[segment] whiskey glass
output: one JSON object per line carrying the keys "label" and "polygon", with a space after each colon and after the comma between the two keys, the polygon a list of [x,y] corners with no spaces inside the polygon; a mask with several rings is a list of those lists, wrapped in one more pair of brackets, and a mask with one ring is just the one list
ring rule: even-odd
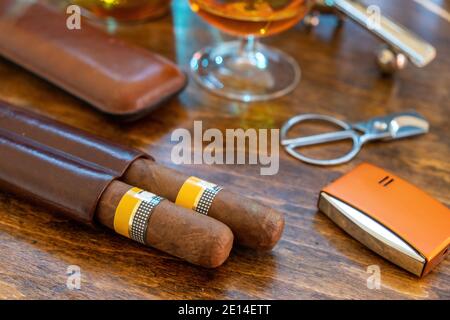
{"label": "whiskey glass", "polygon": [[215,94],[223,97],[246,102],[268,100],[282,96],[292,91],[300,81],[301,71],[296,61],[291,57],[277,49],[261,44],[258,39],[282,32],[294,26],[306,15],[312,4],[312,0],[189,0],[191,9],[209,24],[228,34],[238,37],[242,40],[237,41],[225,42],[213,47],[208,47],[196,52],[191,60],[190,67],[194,78],[199,84]]}

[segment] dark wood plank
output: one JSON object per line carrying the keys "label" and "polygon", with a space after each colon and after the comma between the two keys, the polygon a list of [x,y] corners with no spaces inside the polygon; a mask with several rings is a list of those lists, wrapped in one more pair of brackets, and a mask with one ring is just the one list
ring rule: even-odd
{"label": "dark wood plank", "polygon": [[[176,128],[193,128],[193,120],[202,120],[205,127],[226,128],[279,128],[285,120],[298,113],[317,112],[334,115],[352,121],[364,120],[376,115],[411,109],[419,110],[431,123],[431,133],[416,139],[368,145],[352,163],[338,167],[322,168],[305,165],[281,153],[280,173],[274,177],[260,176],[258,167],[238,166],[178,166],[179,170],[201,176],[270,205],[286,214],[287,225],[283,238],[272,252],[262,253],[236,248],[227,263],[217,270],[207,270],[189,265],[156,250],[146,248],[103,229],[91,229],[35,207],[8,194],[0,193],[0,298],[48,298],[52,299],[97,298],[181,298],[232,299],[239,298],[298,299],[311,298],[390,299],[405,298],[450,299],[450,259],[446,260],[428,276],[420,280],[379,257],[348,236],[316,209],[317,194],[323,186],[363,161],[367,161],[390,170],[421,187],[448,206],[450,202],[450,150],[449,146],[450,84],[450,23],[409,0],[379,1],[384,11],[421,35],[437,47],[439,56],[431,65],[422,70],[410,67],[392,79],[380,79],[372,55],[380,42],[352,23],[346,23],[341,30],[335,32],[333,19],[327,17],[316,30],[308,33],[300,26],[264,41],[289,53],[299,61],[303,71],[302,84],[289,96],[273,101],[247,105],[216,98],[201,90],[192,82],[183,94],[146,118],[134,124],[121,124],[96,113],[86,104],[6,60],[0,59],[0,98],[19,105],[36,109],[57,119],[121,143],[128,144],[149,152],[161,162],[174,167],[170,160],[170,134]],[[188,9],[184,1],[176,1],[174,15],[142,25],[129,26],[118,31],[120,36],[175,60],[185,69],[194,50],[227,38],[205,24]],[[82,287],[78,292],[66,289],[66,270],[69,265],[79,265],[82,272]],[[366,268],[371,265],[381,266],[382,290],[368,290]]]}

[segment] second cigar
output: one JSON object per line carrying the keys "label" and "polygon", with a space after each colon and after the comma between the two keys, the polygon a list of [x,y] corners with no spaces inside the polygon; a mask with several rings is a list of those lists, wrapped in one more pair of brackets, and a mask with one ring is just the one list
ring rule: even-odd
{"label": "second cigar", "polygon": [[145,159],[137,159],[130,167],[122,178],[124,182],[158,194],[179,205],[209,216],[218,220],[230,227],[234,234],[236,242],[244,246],[260,250],[269,250],[273,248],[281,237],[284,227],[284,218],[282,214],[253,200],[227,190],[216,185],[194,177],[190,177],[177,171],[163,166],[151,160]]}

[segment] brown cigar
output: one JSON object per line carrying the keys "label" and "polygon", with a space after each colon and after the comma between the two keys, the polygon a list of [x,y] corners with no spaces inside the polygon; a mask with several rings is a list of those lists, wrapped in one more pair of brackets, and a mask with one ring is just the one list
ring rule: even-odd
{"label": "brown cigar", "polygon": [[[217,193],[208,212],[208,216],[216,219],[228,225],[234,233],[236,241],[240,244],[255,249],[259,249],[268,250],[273,248],[281,237],[284,227],[284,217],[278,212],[257,202],[226,190],[225,188]],[[156,192],[171,201],[175,202],[180,189],[188,177],[184,174],[158,164],[153,161],[145,159],[137,159],[130,167],[122,178],[126,182],[152,192]]]}
{"label": "brown cigar", "polygon": [[[169,201],[163,200],[154,208],[148,221],[148,226],[145,238],[145,244],[185,260],[191,263],[209,268],[214,268],[220,266],[228,257],[232,247],[233,239],[233,235],[230,229],[222,223],[209,217],[197,214],[190,210],[175,205]],[[102,196],[99,203],[96,214],[96,219],[102,224],[114,230],[114,225],[116,210],[125,194],[130,191],[133,187],[124,183],[115,180],[107,189]]]}

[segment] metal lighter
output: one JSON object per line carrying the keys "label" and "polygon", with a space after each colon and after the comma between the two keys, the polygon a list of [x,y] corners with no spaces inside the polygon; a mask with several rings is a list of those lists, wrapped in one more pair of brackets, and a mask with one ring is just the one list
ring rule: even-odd
{"label": "metal lighter", "polygon": [[420,277],[426,275],[448,255],[448,248],[450,244],[450,210],[445,206],[417,187],[384,170],[369,164],[362,164],[347,174],[336,180],[321,191],[318,204],[320,210],[349,234],[369,248],[395,264]]}

